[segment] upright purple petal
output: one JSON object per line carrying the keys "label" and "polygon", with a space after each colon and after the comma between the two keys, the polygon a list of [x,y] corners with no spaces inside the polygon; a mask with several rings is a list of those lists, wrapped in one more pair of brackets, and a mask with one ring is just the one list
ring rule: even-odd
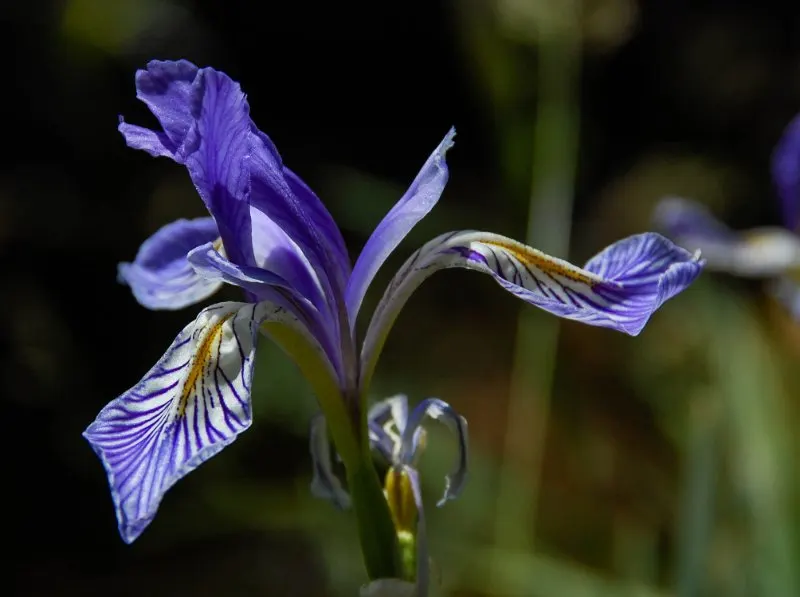
{"label": "upright purple petal", "polygon": [[217,223],[224,246],[231,261],[245,265],[253,262],[249,196],[249,172],[248,163],[250,150],[248,140],[250,126],[249,107],[239,85],[223,74],[211,69],[203,69],[195,84],[195,94],[192,111],[195,121],[185,140],[180,152],[198,192]]}
{"label": "upright purple petal", "polygon": [[155,156],[166,156],[187,167],[193,182],[210,213],[215,219],[228,256],[234,262],[244,264],[252,263],[252,242],[248,201],[249,185],[248,157],[250,152],[249,133],[251,124],[248,105],[238,84],[222,73],[209,68],[199,69],[187,60],[174,61],[151,61],[146,70],[138,71],[136,77],[137,97],[147,104],[162,126],[163,131],[154,131],[122,122],[119,128],[129,146],[146,151]]}
{"label": "upright purple petal", "polygon": [[346,300],[350,324],[354,328],[358,311],[368,287],[378,270],[392,252],[418,222],[428,214],[438,201],[448,180],[448,171],[445,159],[446,151],[452,147],[456,129],[452,128],[428,159],[409,188],[378,225],[368,240],[355,265],[347,287]]}
{"label": "upright purple petal", "polygon": [[325,286],[335,296],[344,296],[344,289],[350,274],[350,261],[341,233],[330,214],[312,190],[298,177],[285,166],[272,141],[253,125],[251,139],[251,189],[250,199],[252,204],[278,225],[300,248],[315,270]]}
{"label": "upright purple petal", "polygon": [[786,128],[773,153],[772,160],[772,173],[775,184],[782,203],[783,221],[785,227],[794,232],[800,232],[800,116],[796,116]]}
{"label": "upright purple petal", "polygon": [[152,155],[174,157],[183,143],[195,120],[191,112],[196,90],[196,85],[199,69],[193,64],[185,60],[177,61],[150,61],[146,69],[137,71],[135,79],[136,83],[137,97],[147,105],[158,120],[164,131],[153,131],[122,122],[119,128],[129,146],[147,151]]}
{"label": "upright purple petal", "polygon": [[[163,127],[163,131],[155,131],[122,122],[120,129],[129,145],[157,156],[168,156],[187,167],[193,181],[211,214],[215,219],[229,259],[240,266],[262,266],[263,256],[276,250],[274,229],[279,228],[292,243],[283,243],[283,248],[291,247],[292,256],[286,253],[284,261],[295,260],[298,276],[286,276],[298,285],[298,291],[317,293],[310,298],[320,307],[320,288],[329,311],[338,315],[340,310],[336,297],[343,302],[345,285],[350,273],[349,259],[340,233],[329,213],[310,189],[293,173],[284,166],[272,142],[256,128],[250,117],[247,101],[239,85],[224,74],[211,68],[200,69],[186,61],[172,62],[151,62],[146,70],[137,72],[137,95],[149,106]],[[264,214],[258,226],[253,224],[254,214]],[[268,219],[273,225],[264,225]]]}
{"label": "upright purple petal", "polygon": [[221,286],[219,281],[206,279],[196,273],[187,260],[188,253],[197,247],[216,240],[219,234],[213,218],[200,218],[192,220],[179,220],[164,226],[142,244],[133,263],[120,263],[119,268],[119,280],[129,285],[137,301],[144,306],[151,309],[179,309],[198,302],[213,294]]}

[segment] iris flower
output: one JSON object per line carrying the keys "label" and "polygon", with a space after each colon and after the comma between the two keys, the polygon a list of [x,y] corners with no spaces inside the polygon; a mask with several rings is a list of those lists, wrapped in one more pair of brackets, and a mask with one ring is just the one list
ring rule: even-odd
{"label": "iris flower", "polygon": [[701,250],[710,270],[719,271],[746,278],[768,279],[767,290],[784,305],[796,319],[800,319],[800,116],[797,116],[786,128],[772,155],[772,179],[781,202],[783,227],[761,227],[741,232],[735,231],[715,218],[705,206],[690,200],[672,197],[661,200],[654,214],[655,223],[679,244],[690,250]]}
{"label": "iris flower", "polygon": [[153,61],[136,75],[137,97],[147,105],[161,126],[152,129],[121,122],[119,128],[129,146],[184,165],[211,217],[170,223],[144,242],[133,263],[120,265],[119,275],[142,305],[154,309],[180,309],[211,296],[224,282],[243,289],[244,302],[220,302],[204,309],[179,334],[151,370],[133,387],[108,404],[84,433],[107,472],[121,536],[127,543],[136,539],[153,519],[164,494],[177,481],[232,442],[252,422],[250,395],[257,335],[262,331],[294,358],[314,390],[344,464],[361,462],[368,445],[365,404],[369,383],[387,334],[404,303],[423,280],[440,269],[459,267],[486,273],[510,293],[557,316],[636,335],[662,303],[687,287],[703,269],[700,259],[655,233],[638,234],[608,247],[581,269],[503,236],[475,231],[450,232],[427,243],[408,259],[391,281],[371,319],[361,344],[354,328],[365,293],[379,268],[412,228],[436,204],[449,176],[444,155],[454,142],[452,129],[429,157],[405,194],[380,222],[352,267],[341,234],[328,211],[310,188],[283,163],[273,143],[251,120],[248,103],[238,84],[221,72],[183,61]]}
{"label": "iris flower", "polygon": [[[437,398],[428,398],[422,401],[409,413],[407,396],[400,394],[374,404],[370,409],[367,418],[371,448],[389,465],[385,481],[385,491],[395,528],[406,555],[406,568],[414,570],[412,579],[418,587],[416,597],[425,597],[429,584],[429,565],[424,510],[417,464],[426,444],[426,430],[423,425],[428,418],[444,423],[454,434],[457,440],[457,461],[454,470],[446,477],[444,493],[437,505],[441,507],[448,501],[457,498],[463,490],[467,475],[468,455],[468,428],[466,419],[460,415],[447,403]],[[314,467],[311,489],[314,495],[326,499],[343,508],[349,506],[349,497],[334,472],[324,417],[322,412],[312,420],[310,448]]]}

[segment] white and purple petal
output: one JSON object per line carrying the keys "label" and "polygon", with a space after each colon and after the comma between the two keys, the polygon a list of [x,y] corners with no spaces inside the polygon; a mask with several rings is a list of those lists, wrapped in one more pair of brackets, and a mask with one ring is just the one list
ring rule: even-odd
{"label": "white and purple petal", "polygon": [[278,321],[290,326],[299,326],[293,317],[282,308],[269,304],[221,303],[203,310],[194,321],[184,328],[160,360],[139,383],[106,406],[84,433],[106,469],[122,538],[129,543],[136,539],[152,520],[166,491],[180,479],[229,444],[252,423],[250,396],[256,334],[262,321]]}
{"label": "white and purple petal", "polygon": [[458,455],[456,465],[451,473],[446,476],[446,482],[443,496],[437,505],[441,507],[449,500],[456,499],[462,492],[467,479],[468,467],[468,428],[466,419],[455,411],[448,403],[436,398],[429,398],[420,402],[411,412],[402,433],[401,443],[398,458],[398,464],[408,466],[414,466],[420,447],[420,432],[426,417],[444,423],[456,437],[458,445],[457,450]]}
{"label": "white and purple petal", "polygon": [[511,239],[486,232],[461,231],[443,235],[426,244],[408,259],[390,283],[374,314],[367,331],[361,355],[361,388],[368,387],[377,358],[391,326],[410,295],[428,277],[439,270],[455,267],[465,268],[489,274],[504,288],[516,296],[557,316],[619,331],[635,336],[640,332],[652,314],[668,299],[686,288],[702,272],[702,259],[676,246],[664,237],[653,233],[636,235],[615,243],[594,258],[582,269]]}
{"label": "white and purple petal", "polygon": [[690,251],[700,251],[708,269],[745,277],[763,278],[779,275],[800,265],[800,236],[782,228],[772,227],[757,228],[743,232],[735,232],[716,219],[705,206],[688,200],[671,197],[661,201],[655,211],[654,220],[657,226],[668,234],[676,243]]}
{"label": "white and purple petal", "polygon": [[790,123],[785,130],[773,153],[772,160],[772,176],[782,203],[783,221],[785,227],[792,232],[800,233],[800,116],[796,116]]}
{"label": "white and purple petal", "polygon": [[351,327],[354,327],[359,309],[368,288],[377,272],[387,258],[418,222],[428,214],[438,201],[448,180],[449,175],[445,158],[447,152],[453,145],[455,129],[451,128],[447,134],[425,163],[407,191],[380,222],[366,243],[355,265],[347,287],[346,297],[347,309]]}
{"label": "white and purple petal", "polygon": [[214,242],[218,239],[218,231],[213,218],[199,218],[192,220],[178,220],[164,226],[143,243],[132,263],[120,263],[118,270],[119,280],[130,286],[137,301],[142,305],[150,309],[180,309],[203,300],[217,291],[221,284],[219,281],[205,278],[198,274],[189,263],[187,257],[188,253],[199,246]]}

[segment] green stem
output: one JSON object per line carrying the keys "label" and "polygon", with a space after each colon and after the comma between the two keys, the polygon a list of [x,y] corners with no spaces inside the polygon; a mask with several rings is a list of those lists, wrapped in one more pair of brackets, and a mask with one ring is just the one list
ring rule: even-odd
{"label": "green stem", "polygon": [[712,530],[714,521],[714,487],[716,482],[717,456],[717,445],[720,409],[713,394],[697,392],[689,402],[689,444],[685,460],[686,466],[684,488],[681,504],[681,522],[678,531],[678,540],[675,593],[679,597],[695,597],[702,594],[708,556],[711,549]]}
{"label": "green stem", "polygon": [[376,471],[370,457],[362,460],[361,464],[353,470],[348,469],[347,477],[357,524],[362,553],[369,578],[373,580],[384,578],[402,578],[402,567],[396,533],[386,499]]}
{"label": "green stem", "polygon": [[[533,162],[527,243],[559,257],[566,257],[569,247],[579,117],[578,78],[580,63],[580,37],[578,29],[579,0],[564,4],[564,18],[554,30],[541,30],[538,48],[538,102],[534,133]],[[529,311],[523,311],[519,320],[506,429],[503,464],[499,485],[494,533],[496,543],[506,548],[526,549],[534,529],[545,434],[549,413],[549,403],[555,367],[559,320]],[[525,471],[526,485],[520,492],[520,471]]]}

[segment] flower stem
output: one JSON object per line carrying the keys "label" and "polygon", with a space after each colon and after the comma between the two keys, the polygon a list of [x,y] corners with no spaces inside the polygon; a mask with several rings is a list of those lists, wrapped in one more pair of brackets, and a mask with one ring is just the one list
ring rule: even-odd
{"label": "flower stem", "polygon": [[368,453],[356,468],[347,468],[347,478],[356,519],[363,557],[370,581],[385,578],[402,578],[403,575],[396,534],[387,502],[377,473],[372,463],[371,457]]}

